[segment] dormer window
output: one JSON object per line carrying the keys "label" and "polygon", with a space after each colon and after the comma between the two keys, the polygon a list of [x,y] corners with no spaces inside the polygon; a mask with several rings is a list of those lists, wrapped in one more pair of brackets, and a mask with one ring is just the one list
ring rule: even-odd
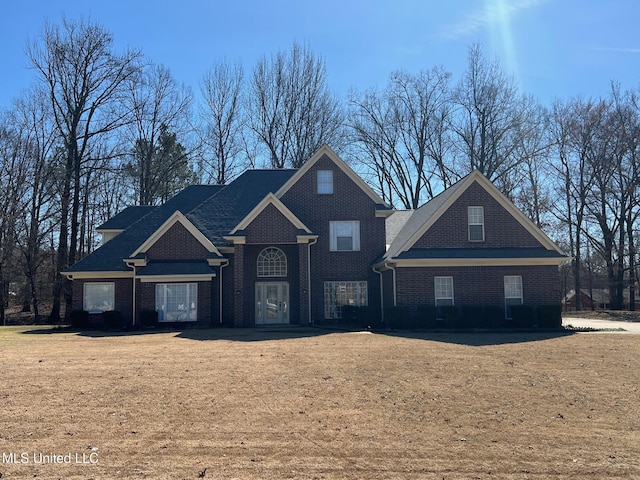
{"label": "dormer window", "polygon": [[484,221],[484,207],[480,206],[468,206],[468,237],[470,242],[485,242]]}
{"label": "dormer window", "polygon": [[317,170],[317,194],[333,194],[333,170]]}

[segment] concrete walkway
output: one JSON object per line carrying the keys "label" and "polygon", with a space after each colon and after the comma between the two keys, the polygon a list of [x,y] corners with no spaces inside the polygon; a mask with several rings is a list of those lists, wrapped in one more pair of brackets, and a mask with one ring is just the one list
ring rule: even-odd
{"label": "concrete walkway", "polygon": [[613,332],[605,332],[608,333],[636,334],[640,334],[640,322],[630,322],[592,319],[577,317],[565,317],[562,322],[563,326],[570,325],[574,327],[602,329],[617,329],[621,328],[625,331]]}

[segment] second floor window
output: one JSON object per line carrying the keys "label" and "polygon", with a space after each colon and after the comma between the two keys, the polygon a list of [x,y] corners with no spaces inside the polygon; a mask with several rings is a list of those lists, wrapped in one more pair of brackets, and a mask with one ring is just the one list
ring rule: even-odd
{"label": "second floor window", "polygon": [[330,223],[330,251],[360,251],[360,221],[335,221]]}
{"label": "second floor window", "polygon": [[484,225],[484,208],[481,206],[468,206],[468,238],[470,242],[484,242],[485,238]]}
{"label": "second floor window", "polygon": [[333,170],[319,170],[317,173],[317,194],[333,194]]}

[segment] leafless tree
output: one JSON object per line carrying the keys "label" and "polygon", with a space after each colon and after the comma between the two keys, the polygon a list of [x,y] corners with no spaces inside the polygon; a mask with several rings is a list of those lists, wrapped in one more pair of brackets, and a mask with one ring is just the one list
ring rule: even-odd
{"label": "leafless tree", "polygon": [[127,98],[132,120],[127,129],[128,149],[131,153],[129,167],[130,174],[135,178],[134,188],[138,195],[139,205],[149,205],[154,203],[154,184],[163,169],[172,167],[168,165],[160,165],[155,160],[161,134],[164,128],[182,134],[186,128],[192,97],[190,91],[176,82],[168,68],[161,65],[147,65],[136,75],[131,75],[127,82]]}
{"label": "leafless tree", "polygon": [[238,174],[241,167],[239,157],[243,150],[243,129],[245,125],[243,106],[243,82],[244,74],[241,64],[232,65],[225,60],[214,65],[204,76],[200,84],[200,90],[203,100],[200,110],[200,116],[202,124],[200,131],[201,142],[205,148],[203,153],[205,177],[206,181],[222,185],[233,179]]}
{"label": "leafless tree", "polygon": [[[130,51],[120,54],[114,52],[112,35],[98,24],[81,21],[63,19],[60,25],[46,23],[41,38],[27,46],[27,55],[42,85],[46,87],[57,131],[64,148],[63,179],[60,200],[60,228],[57,267],[60,272],[75,262],[78,251],[81,184],[82,166],[91,143],[95,138],[120,128],[127,120],[128,113],[123,107],[126,81],[138,71],[139,53]],[[49,320],[57,323],[60,318],[60,297],[64,290],[68,314],[71,304],[71,293],[67,283],[59,275],[54,286],[53,308]]]}
{"label": "leafless tree", "polygon": [[457,139],[456,143],[458,151],[458,170],[463,172],[477,169],[491,180],[500,183],[521,160],[517,155],[517,148],[520,144],[520,137],[528,135],[529,126],[527,121],[530,104],[527,98],[520,94],[513,78],[505,73],[498,61],[489,62],[485,57],[480,45],[476,44],[469,48],[468,69],[456,88],[455,101],[457,106],[456,117],[453,126]]}
{"label": "leafless tree", "polygon": [[350,95],[350,111],[349,122],[353,140],[362,154],[361,159],[377,174],[381,192],[392,204],[397,199],[406,208],[417,208],[422,200],[429,199],[452,183],[455,174],[448,163],[450,158],[451,140],[449,127],[451,104],[449,84],[450,75],[440,67],[414,75],[403,72],[394,72],[387,87],[383,93],[371,90],[361,95],[355,92]]}
{"label": "leafless tree", "polygon": [[271,168],[299,167],[323,144],[329,144],[338,151],[345,141],[341,132],[343,116],[339,101],[328,90],[326,79],[326,70],[324,60],[309,49],[294,43],[288,52],[280,51],[269,59],[264,58],[258,62],[253,71],[247,101],[248,125],[257,141],[267,152]]}

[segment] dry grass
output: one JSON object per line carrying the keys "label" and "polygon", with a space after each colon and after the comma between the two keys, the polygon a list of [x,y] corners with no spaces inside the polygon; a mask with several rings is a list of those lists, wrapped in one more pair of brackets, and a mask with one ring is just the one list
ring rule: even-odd
{"label": "dry grass", "polygon": [[[120,478],[197,479],[206,467],[204,479],[455,479],[640,478],[640,368],[640,338],[634,335],[448,334],[407,337],[378,334],[330,333],[320,331],[198,330],[118,336],[84,336],[72,333],[27,333],[37,327],[0,328],[0,405],[0,453],[29,454],[29,464],[0,464],[2,480],[15,478],[112,479]],[[34,464],[32,454],[77,454],[99,461],[95,464]]]}

